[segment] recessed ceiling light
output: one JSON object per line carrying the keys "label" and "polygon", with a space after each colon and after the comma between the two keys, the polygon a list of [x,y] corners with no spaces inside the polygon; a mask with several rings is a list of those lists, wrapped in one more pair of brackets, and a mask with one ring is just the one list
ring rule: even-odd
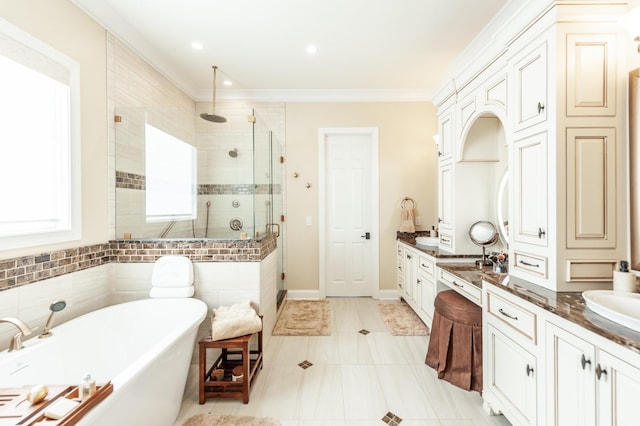
{"label": "recessed ceiling light", "polygon": [[193,42],[191,45],[191,47],[195,50],[202,50],[203,48],[203,44],[199,42]]}
{"label": "recessed ceiling light", "polygon": [[318,52],[318,48],[314,45],[308,45],[306,49],[307,53],[312,54],[314,54]]}
{"label": "recessed ceiling light", "polygon": [[233,85],[232,81],[228,80],[224,80],[223,84],[226,86],[231,86]]}

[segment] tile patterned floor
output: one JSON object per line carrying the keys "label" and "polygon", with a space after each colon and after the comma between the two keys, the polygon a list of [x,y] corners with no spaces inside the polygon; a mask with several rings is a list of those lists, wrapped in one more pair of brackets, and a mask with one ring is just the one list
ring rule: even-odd
{"label": "tile patterned floor", "polygon": [[428,340],[427,336],[390,336],[376,308],[378,301],[367,298],[337,298],[331,299],[332,313],[332,336],[273,336],[264,351],[264,368],[258,374],[247,406],[240,400],[209,400],[203,405],[198,405],[197,366],[193,366],[181,410],[175,426],[181,426],[191,415],[208,412],[224,414],[247,415],[278,418],[283,426],[379,426],[390,425],[413,426],[441,426],[510,425],[502,416],[488,417],[482,409],[482,400],[477,392],[466,392],[438,379],[434,371],[424,364]]}

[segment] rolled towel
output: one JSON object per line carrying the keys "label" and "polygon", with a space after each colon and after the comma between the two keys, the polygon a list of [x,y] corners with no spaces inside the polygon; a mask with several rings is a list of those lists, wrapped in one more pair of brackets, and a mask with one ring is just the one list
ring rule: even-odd
{"label": "rolled towel", "polygon": [[247,301],[228,307],[223,306],[213,310],[214,314],[211,320],[211,337],[213,341],[227,339],[255,333],[262,329],[262,321],[253,308],[250,301]]}
{"label": "rolled towel", "polygon": [[151,282],[153,287],[166,287],[170,288],[183,287],[187,287],[193,285],[193,265],[190,259],[184,256],[170,255],[159,257],[155,263],[153,269]]}
{"label": "rolled towel", "polygon": [[150,298],[189,298],[193,296],[195,292],[195,289],[193,285],[186,287],[169,288],[157,287],[153,287],[150,292]]}

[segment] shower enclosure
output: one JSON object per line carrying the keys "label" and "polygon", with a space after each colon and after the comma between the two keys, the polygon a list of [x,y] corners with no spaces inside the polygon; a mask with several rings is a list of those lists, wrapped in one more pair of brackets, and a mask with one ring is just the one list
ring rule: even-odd
{"label": "shower enclosure", "polygon": [[[243,105],[220,107],[220,111],[227,119],[227,123],[214,123],[200,119],[193,108],[176,109],[121,108],[116,110],[115,122],[115,164],[116,174],[115,227],[116,239],[152,240],[165,239],[211,239],[234,240],[258,238],[268,233],[277,233],[281,270],[283,262],[281,218],[283,210],[282,181],[283,177],[282,146],[278,137],[254,110]],[[160,214],[149,211],[157,203]],[[282,286],[280,269],[278,276],[280,291]],[[166,144],[159,142],[155,138],[166,139]]]}

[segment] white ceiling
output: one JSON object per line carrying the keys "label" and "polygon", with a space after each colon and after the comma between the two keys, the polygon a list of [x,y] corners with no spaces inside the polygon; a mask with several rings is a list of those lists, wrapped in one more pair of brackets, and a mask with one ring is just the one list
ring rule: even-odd
{"label": "white ceiling", "polygon": [[[213,64],[219,66],[217,94],[220,99],[305,100],[428,100],[444,81],[455,61],[465,48],[508,1],[506,0],[151,0],[71,0],[136,51],[195,100],[211,100]],[[318,47],[318,53],[310,56],[305,49],[311,43]],[[222,86],[221,81],[227,77],[235,83],[230,90]],[[193,41],[200,41],[204,48],[198,52],[190,47]]]}

